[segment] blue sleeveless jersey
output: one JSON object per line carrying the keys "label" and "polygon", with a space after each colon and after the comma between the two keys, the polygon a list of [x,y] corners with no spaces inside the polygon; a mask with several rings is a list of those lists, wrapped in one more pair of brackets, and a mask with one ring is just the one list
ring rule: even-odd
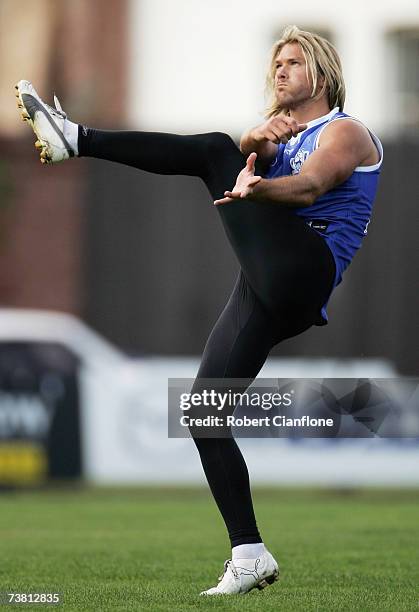
{"label": "blue sleeveless jersey", "polygon": [[[371,131],[370,133],[380,155],[379,162],[372,166],[357,167],[351,176],[343,183],[319,197],[311,206],[292,209],[296,214],[304,218],[308,224],[324,238],[332,253],[336,264],[336,273],[333,288],[341,282],[343,273],[360,247],[370,221],[383,155],[383,147],[378,138]],[[319,139],[322,131],[330,122],[351,117],[335,108],[329,114],[309,122],[306,129],[295,137],[291,138],[287,144],[278,144],[278,152],[265,177],[269,179],[298,174],[309,155],[318,148]],[[326,302],[321,311],[320,325],[327,323]]]}

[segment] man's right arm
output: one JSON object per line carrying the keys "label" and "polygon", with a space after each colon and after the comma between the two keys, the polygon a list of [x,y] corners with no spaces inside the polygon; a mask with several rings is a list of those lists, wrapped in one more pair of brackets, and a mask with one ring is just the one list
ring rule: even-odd
{"label": "man's right arm", "polygon": [[240,149],[244,156],[248,156],[250,153],[255,152],[258,154],[258,158],[262,163],[267,164],[273,161],[277,153],[278,145],[262,137],[262,139],[259,130],[260,126],[257,126],[246,131],[242,136],[240,142]]}
{"label": "man's right arm", "polygon": [[253,152],[258,153],[258,158],[262,163],[267,164],[273,161],[277,153],[277,146],[280,142],[286,144],[291,137],[306,129],[306,124],[298,124],[296,120],[286,115],[277,115],[272,117],[260,125],[248,130],[242,135],[240,143],[240,150],[246,156]]}

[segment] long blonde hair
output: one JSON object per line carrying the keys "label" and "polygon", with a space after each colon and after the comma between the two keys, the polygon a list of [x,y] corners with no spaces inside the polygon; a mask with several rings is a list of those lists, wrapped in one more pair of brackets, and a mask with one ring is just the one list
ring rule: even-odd
{"label": "long blonde hair", "polygon": [[[324,38],[314,33],[300,30],[297,26],[293,25],[285,28],[280,39],[273,45],[270,64],[266,80],[266,92],[268,100],[268,105],[266,111],[266,118],[282,113],[287,113],[288,109],[280,107],[275,94],[275,83],[276,61],[277,55],[286,44],[293,43],[298,43],[301,47],[306,63],[307,77],[312,84],[312,99],[320,99],[326,91],[330,109],[338,107],[341,112],[344,106],[345,98],[345,86],[340,58],[334,46]],[[319,93],[316,95],[319,77],[324,77],[324,83]]]}

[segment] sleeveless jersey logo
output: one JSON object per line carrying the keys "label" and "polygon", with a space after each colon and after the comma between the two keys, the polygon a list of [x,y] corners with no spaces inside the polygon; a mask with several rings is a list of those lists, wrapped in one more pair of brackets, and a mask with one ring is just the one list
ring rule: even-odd
{"label": "sleeveless jersey logo", "polygon": [[309,156],[311,152],[301,149],[300,149],[294,157],[290,159],[290,165],[292,169],[292,174],[294,175],[299,173],[303,164]]}

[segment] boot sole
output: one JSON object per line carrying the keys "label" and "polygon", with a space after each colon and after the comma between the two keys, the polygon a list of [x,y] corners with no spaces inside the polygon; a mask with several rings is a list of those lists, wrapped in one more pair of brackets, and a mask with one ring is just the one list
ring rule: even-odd
{"label": "boot sole", "polygon": [[262,590],[271,585],[275,582],[279,580],[279,571],[277,571],[273,574],[263,579],[256,585],[252,588],[257,588],[258,590]]}

